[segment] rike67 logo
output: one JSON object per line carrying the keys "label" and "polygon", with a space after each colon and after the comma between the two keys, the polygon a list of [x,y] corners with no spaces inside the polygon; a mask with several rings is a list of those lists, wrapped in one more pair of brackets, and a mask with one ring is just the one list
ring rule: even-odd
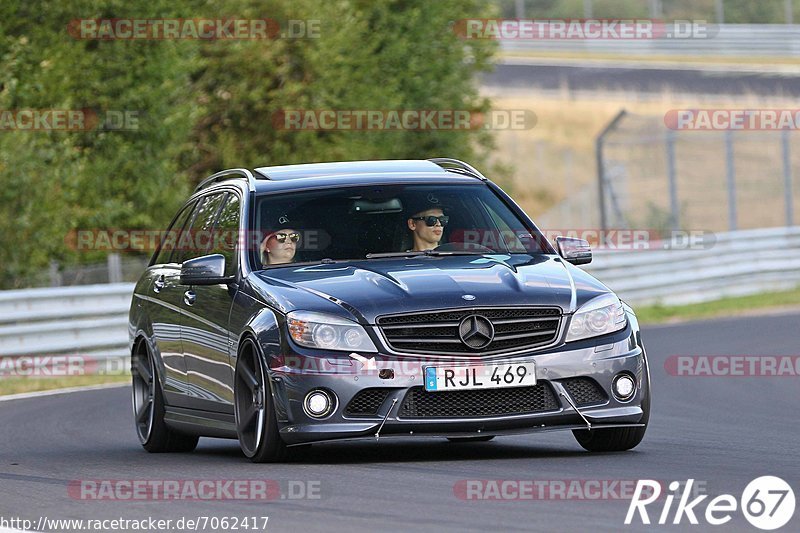
{"label": "rike67 logo", "polygon": [[[682,483],[674,481],[668,485],[669,492],[663,500],[663,505],[658,515],[653,517],[657,524],[662,525],[669,523],[676,525],[681,524],[684,518],[692,525],[699,524],[698,516],[711,526],[723,525],[731,521],[735,512],[739,509],[751,525],[762,530],[775,530],[787,524],[793,516],[796,504],[795,495],[790,485],[781,478],[773,476],[762,476],[751,481],[744,490],[739,501],[731,494],[718,495],[706,503],[704,512],[701,511],[703,502],[709,496],[704,494],[690,500],[694,478]],[[639,480],[625,519],[625,524],[629,526],[637,515],[642,524],[651,525],[651,518],[647,507],[661,498],[662,494],[661,484],[654,480]],[[655,505],[649,511],[659,511]],[[674,503],[677,498],[678,502],[672,511]],[[682,493],[676,493],[683,486]]]}

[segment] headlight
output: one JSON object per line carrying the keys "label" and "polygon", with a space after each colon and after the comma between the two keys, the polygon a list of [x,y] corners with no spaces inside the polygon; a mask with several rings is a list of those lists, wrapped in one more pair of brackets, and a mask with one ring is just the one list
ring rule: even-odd
{"label": "headlight", "polygon": [[566,339],[567,342],[608,334],[624,328],[627,321],[623,307],[619,299],[615,295],[607,294],[592,299],[575,312],[572,318]]}
{"label": "headlight", "polygon": [[378,352],[373,343],[362,326],[352,321],[332,315],[305,311],[295,311],[287,314],[287,321],[290,335],[294,341],[303,346],[320,349],[365,352]]}

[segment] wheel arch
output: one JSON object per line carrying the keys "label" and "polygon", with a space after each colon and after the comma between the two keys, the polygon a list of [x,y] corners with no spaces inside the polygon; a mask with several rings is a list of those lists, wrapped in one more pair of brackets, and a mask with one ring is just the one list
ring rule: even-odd
{"label": "wheel arch", "polygon": [[269,372],[269,358],[280,357],[282,349],[281,321],[275,311],[266,307],[261,309],[257,312],[247,321],[238,337],[236,347],[234,354],[235,360],[231,362],[234,369],[241,350],[247,340],[251,340],[260,351],[260,355],[264,357],[267,371]]}
{"label": "wheel arch", "polygon": [[235,353],[236,359],[231,362],[235,373],[240,353],[247,343],[252,342],[260,357],[270,386],[270,394],[274,403],[279,422],[284,422],[288,420],[288,407],[286,395],[283,383],[275,374],[271,367],[270,362],[281,357],[284,344],[281,332],[283,322],[275,311],[270,308],[264,307],[254,314],[244,327],[238,338]]}

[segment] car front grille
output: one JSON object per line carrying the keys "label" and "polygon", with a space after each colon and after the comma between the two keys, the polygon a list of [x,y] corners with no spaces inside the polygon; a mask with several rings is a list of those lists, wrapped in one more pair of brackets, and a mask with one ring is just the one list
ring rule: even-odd
{"label": "car front grille", "polygon": [[368,388],[358,392],[348,404],[344,412],[346,416],[377,416],[379,410],[389,393],[391,389],[381,388]]}
{"label": "car front grille", "polygon": [[[510,352],[552,344],[557,339],[561,318],[561,309],[556,307],[461,309],[409,314],[384,316],[377,319],[377,323],[390,348],[398,352],[424,354],[488,355]],[[493,333],[492,340],[486,345],[478,348],[470,346],[462,339],[460,330],[463,322],[473,315],[491,322]]]}
{"label": "car front grille", "polygon": [[412,387],[406,394],[400,406],[399,414],[400,418],[435,418],[480,417],[527,414],[558,410],[560,406],[549,383],[543,382],[533,386],[494,389],[428,392],[422,387]]}
{"label": "car front grille", "polygon": [[608,400],[608,396],[599,384],[591,378],[583,377],[567,379],[561,382],[577,406],[583,406],[606,403]]}

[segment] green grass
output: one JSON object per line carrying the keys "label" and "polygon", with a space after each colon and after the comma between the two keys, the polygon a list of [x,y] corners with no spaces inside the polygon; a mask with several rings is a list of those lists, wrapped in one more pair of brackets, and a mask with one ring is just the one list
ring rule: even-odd
{"label": "green grass", "polygon": [[129,374],[120,375],[92,375],[61,377],[30,378],[28,377],[0,377],[0,396],[23,393],[59,389],[64,388],[125,382],[129,383],[131,379]]}
{"label": "green grass", "polygon": [[675,306],[664,306],[660,305],[635,307],[636,315],[641,323],[649,324],[666,322],[740,315],[752,313],[754,311],[796,307],[800,308],[800,286],[796,289],[784,292],[766,293],[748,296],[726,298],[703,303]]}

